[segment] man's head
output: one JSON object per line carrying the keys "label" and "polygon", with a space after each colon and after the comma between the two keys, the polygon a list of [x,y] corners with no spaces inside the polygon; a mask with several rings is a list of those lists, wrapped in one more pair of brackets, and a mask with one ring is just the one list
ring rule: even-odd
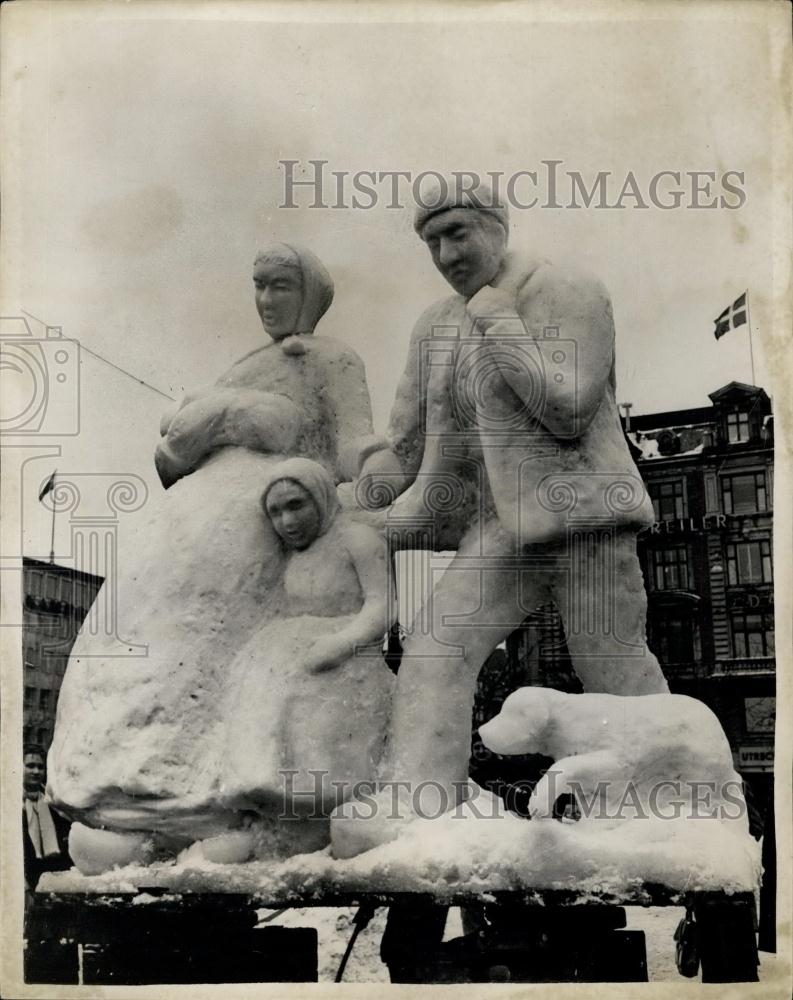
{"label": "man's head", "polygon": [[493,281],[503,264],[508,238],[508,215],[506,206],[497,199],[489,187],[483,184],[468,192],[451,181],[440,184],[422,200],[415,213],[414,227],[428,247],[435,265],[456,292],[468,298]]}
{"label": "man's head", "polygon": [[23,783],[26,791],[39,791],[44,784],[46,769],[46,757],[43,748],[34,744],[27,744],[23,749]]}

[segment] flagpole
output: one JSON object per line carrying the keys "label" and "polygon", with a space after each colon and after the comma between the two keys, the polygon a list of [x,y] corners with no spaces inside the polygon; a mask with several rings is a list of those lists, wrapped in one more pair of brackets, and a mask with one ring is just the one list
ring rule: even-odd
{"label": "flagpole", "polygon": [[749,306],[748,289],[746,290],[746,306],[747,320],[749,339],[750,360],[751,370],[752,386],[756,385],[753,352],[752,337],[751,314]]}
{"label": "flagpole", "polygon": [[51,535],[50,564],[54,564],[54,546],[55,524],[56,505],[53,496],[52,509]]}
{"label": "flagpole", "polygon": [[[56,487],[55,482],[57,473],[57,469],[53,471],[39,491],[38,496],[39,502],[43,502],[45,497],[50,493],[54,493]],[[54,544],[56,503],[55,496],[53,496],[52,503],[51,540],[50,557],[50,564],[54,564]]]}

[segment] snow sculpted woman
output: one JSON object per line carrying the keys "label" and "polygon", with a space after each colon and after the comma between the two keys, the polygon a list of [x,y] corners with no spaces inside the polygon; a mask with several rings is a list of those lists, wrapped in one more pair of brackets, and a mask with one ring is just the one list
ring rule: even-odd
{"label": "snow sculpted woman", "polygon": [[[210,389],[187,397],[176,413],[164,421],[155,463],[168,492],[151,506],[151,515],[135,544],[135,563],[122,566],[116,592],[128,642],[146,645],[145,657],[119,657],[100,625],[97,635],[81,634],[74,647],[60,697],[55,736],[49,759],[49,788],[56,805],[91,828],[130,832],[129,845],[152,833],[170,850],[239,825],[238,802],[245,798],[244,780],[237,780],[233,800],[223,795],[220,762],[235,721],[227,713],[231,688],[237,680],[230,668],[254,632],[283,613],[283,581],[288,553],[261,505],[262,490],[273,468],[290,456],[307,456],[325,468],[331,481],[340,482],[371,445],[371,409],[362,361],[350,349],[331,339],[310,336],[333,299],[333,283],[321,262],[307,250],[280,243],[256,257],[254,275],[256,306],[270,342],[239,360]],[[258,788],[256,755],[267,741],[264,720],[255,749],[252,744],[245,771]]]}

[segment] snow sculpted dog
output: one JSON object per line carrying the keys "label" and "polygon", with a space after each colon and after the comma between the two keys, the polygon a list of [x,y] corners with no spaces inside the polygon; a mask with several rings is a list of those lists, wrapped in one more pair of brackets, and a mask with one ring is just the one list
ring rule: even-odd
{"label": "snow sculpted dog", "polygon": [[486,747],[500,754],[540,753],[554,758],[554,764],[536,786],[528,806],[532,817],[551,817],[556,799],[565,792],[575,795],[582,820],[596,819],[614,823],[627,819],[652,816],[666,818],[714,818],[736,822],[748,829],[741,779],[734,769],[730,746],[718,720],[705,704],[688,696],[665,694],[622,696],[607,694],[567,694],[551,689],[525,687],[508,696],[499,714],[479,729]]}

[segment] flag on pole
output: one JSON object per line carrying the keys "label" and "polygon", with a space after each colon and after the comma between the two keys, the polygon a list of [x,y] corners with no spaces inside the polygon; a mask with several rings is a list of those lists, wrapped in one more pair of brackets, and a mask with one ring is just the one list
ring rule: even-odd
{"label": "flag on pole", "polygon": [[732,305],[727,307],[714,321],[715,325],[714,335],[717,340],[724,335],[730,330],[747,323],[747,291],[740,295]]}
{"label": "flag on pole", "polygon": [[57,470],[54,471],[42,486],[37,497],[41,502],[46,495],[54,490],[55,486],[55,479]]}

